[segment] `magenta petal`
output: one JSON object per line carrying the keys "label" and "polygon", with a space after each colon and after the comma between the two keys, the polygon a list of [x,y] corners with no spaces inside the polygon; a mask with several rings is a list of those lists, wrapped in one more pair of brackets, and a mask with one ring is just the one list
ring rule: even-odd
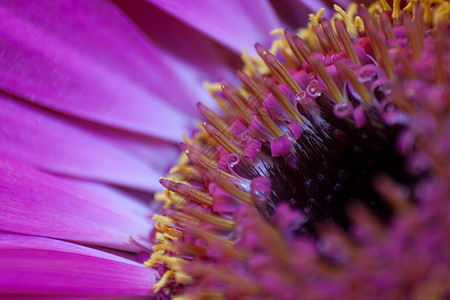
{"label": "magenta petal", "polygon": [[101,251],[66,242],[36,237],[7,234],[1,233],[0,238],[0,291],[2,295],[8,294],[21,295],[115,295],[147,295],[152,294],[151,289],[157,278],[157,272],[132,261]]}
{"label": "magenta petal", "polygon": [[235,51],[240,54],[243,48],[252,51],[254,42],[258,41],[267,46],[270,39],[269,33],[272,29],[282,27],[269,1],[262,0],[258,1],[250,0],[229,0],[223,2],[196,0],[183,1],[167,0],[146,0],[152,3],[191,26],[204,33],[213,39]]}
{"label": "magenta petal", "polygon": [[131,239],[145,246],[149,246],[147,239],[153,227],[150,223],[148,218],[126,208],[126,204],[119,204],[113,199],[104,198],[79,186],[20,164],[0,159],[0,198],[2,205],[0,212],[0,230],[5,231],[62,239],[88,244],[130,251],[136,251],[141,249]]}
{"label": "magenta petal", "polygon": [[187,104],[198,101],[197,95],[189,92],[189,86],[184,83],[173,65],[156,46],[150,44],[122,13],[113,5],[105,1],[86,1],[50,1],[2,1],[0,5],[0,45],[2,53],[0,57],[0,88],[26,99],[53,109],[101,123],[154,136],[167,140],[178,140],[180,134],[189,126],[191,121],[184,108],[170,102],[183,98]]}
{"label": "magenta petal", "polygon": [[9,98],[0,94],[0,132],[2,139],[0,146],[0,155],[24,162],[41,169],[50,172],[75,177],[153,191],[159,188],[157,181],[160,176],[177,155],[177,148],[168,143],[123,132],[94,124],[86,124],[73,118],[67,118],[60,114],[49,111],[27,103]]}

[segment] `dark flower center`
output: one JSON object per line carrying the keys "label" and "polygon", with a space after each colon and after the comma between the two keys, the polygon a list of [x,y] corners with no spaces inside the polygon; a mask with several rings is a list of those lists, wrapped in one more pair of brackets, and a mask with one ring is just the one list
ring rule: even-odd
{"label": "dark flower center", "polygon": [[305,213],[308,218],[307,222],[298,233],[316,235],[318,226],[325,221],[332,221],[346,229],[349,227],[348,208],[351,204],[359,201],[363,203],[377,216],[383,221],[387,221],[391,215],[391,209],[374,189],[373,184],[374,178],[380,174],[388,175],[399,183],[411,186],[418,180],[405,171],[405,158],[397,152],[395,143],[397,135],[403,128],[399,125],[387,125],[382,122],[377,112],[373,110],[368,113],[368,123],[362,128],[357,128],[353,122],[336,118],[327,99],[322,96],[317,101],[321,109],[323,119],[330,125],[326,128],[320,128],[314,127],[315,132],[303,134],[295,144],[295,167],[289,166],[283,158],[274,158],[274,164],[266,167],[272,182],[272,193],[264,208],[260,208],[260,212],[265,215],[270,215],[281,202],[288,202],[292,208],[299,209]]}

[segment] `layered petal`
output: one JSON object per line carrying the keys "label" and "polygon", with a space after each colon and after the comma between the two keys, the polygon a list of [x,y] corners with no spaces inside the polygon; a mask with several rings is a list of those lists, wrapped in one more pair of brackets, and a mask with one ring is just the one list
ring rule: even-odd
{"label": "layered petal", "polygon": [[8,96],[0,94],[0,132],[2,140],[0,147],[0,152],[2,156],[16,159],[46,171],[63,175],[136,188],[142,190],[152,191],[158,188],[157,181],[161,173],[168,169],[168,163],[176,158],[177,148],[165,142],[134,134],[128,133],[59,114]]}
{"label": "layered petal", "polygon": [[56,4],[52,1],[29,2],[3,1],[0,6],[0,45],[2,52],[0,59],[0,88],[28,100],[62,112],[112,126],[153,136],[172,141],[178,139],[180,133],[191,125],[188,111],[179,105],[181,97],[185,103],[194,103],[199,100],[195,94],[189,92],[190,88],[179,75],[171,60],[155,46],[149,43],[122,13],[113,5],[105,1],[65,1]]}
{"label": "layered petal", "polygon": [[22,295],[61,295],[81,296],[92,295],[152,295],[151,288],[156,279],[157,272],[132,261],[101,251],[70,243],[46,238],[0,233],[0,294],[5,295],[12,294],[17,296]]}
{"label": "layered petal", "polygon": [[[148,219],[141,213],[133,212],[137,208],[131,206],[108,197],[103,197],[80,186],[50,175],[40,172],[21,164],[6,160],[0,160],[0,197],[2,205],[0,212],[0,230],[11,232],[63,239],[97,246],[101,246],[130,251],[136,251],[142,249],[136,243],[149,247],[148,239],[152,226]],[[123,197],[121,201],[127,201]]]}
{"label": "layered petal", "polygon": [[259,41],[268,46],[271,39],[268,34],[272,29],[283,26],[277,17],[269,1],[235,0],[231,0],[220,3],[211,0],[207,1],[197,0],[186,1],[164,0],[147,0],[193,27],[207,35],[218,42],[228,47],[237,53],[241,53],[244,48],[252,51],[254,41]]}

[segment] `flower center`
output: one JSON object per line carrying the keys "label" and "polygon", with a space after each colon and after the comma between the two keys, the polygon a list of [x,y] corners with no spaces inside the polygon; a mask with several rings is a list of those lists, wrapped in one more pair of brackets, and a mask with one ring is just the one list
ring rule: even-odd
{"label": "flower center", "polygon": [[[448,80],[449,72],[441,63],[448,55],[446,51],[449,4],[444,2],[412,1],[404,8],[395,0],[392,9],[386,1],[377,2],[368,9],[351,6],[347,12],[336,6],[337,14],[331,21],[321,18],[323,11],[311,16],[308,28],[295,34],[288,30],[274,30],[283,37],[275,42],[270,52],[258,43],[255,47],[260,59],[243,55],[244,67],[237,75],[243,86],[237,88],[226,82],[208,87],[224,113],[219,114],[199,103],[198,108],[206,120],[192,139],[185,137],[185,142],[180,144],[183,153],[178,164],[160,182],[167,190],[155,197],[165,203],[161,216],[155,215],[157,244],[146,265],[160,268],[162,277],[153,289],[170,295],[186,288],[191,299],[247,296],[251,300],[269,294],[275,298],[296,299],[298,286],[305,289],[315,280],[346,274],[345,265],[361,246],[353,241],[352,231],[355,225],[363,222],[377,242],[386,236],[383,228],[413,208],[419,201],[415,189],[424,181],[447,172],[442,166],[446,164],[445,147],[431,147],[426,141],[432,137],[435,144],[445,143],[443,119],[446,119],[443,81]],[[273,277],[277,287],[268,288],[263,274]],[[337,240],[343,245],[331,252],[328,245]],[[327,230],[331,223],[339,226]],[[299,265],[305,274],[297,271]]]}

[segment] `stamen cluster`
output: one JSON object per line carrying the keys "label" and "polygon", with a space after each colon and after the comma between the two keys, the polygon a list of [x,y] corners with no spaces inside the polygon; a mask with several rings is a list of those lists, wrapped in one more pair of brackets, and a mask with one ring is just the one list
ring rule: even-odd
{"label": "stamen cluster", "polygon": [[175,296],[179,299],[394,299],[401,297],[416,299],[442,299],[450,296],[450,201],[450,147],[449,86],[450,80],[449,3],[444,1],[412,1],[404,8],[395,0],[392,9],[386,1],[378,2],[368,8],[351,6],[348,13],[336,6],[338,14],[330,20],[321,18],[321,12],[311,16],[308,28],[297,32],[275,30],[282,35],[269,52],[260,44],[254,45],[261,60],[245,57],[243,70],[236,73],[243,86],[238,88],[224,81],[210,90],[224,112],[220,115],[200,103],[197,107],[206,119],[192,139],[185,137],[179,164],[160,182],[167,189],[156,197],[166,203],[160,215],[156,215],[156,245],[146,265],[158,268],[162,277],[153,289],[163,297]]}

